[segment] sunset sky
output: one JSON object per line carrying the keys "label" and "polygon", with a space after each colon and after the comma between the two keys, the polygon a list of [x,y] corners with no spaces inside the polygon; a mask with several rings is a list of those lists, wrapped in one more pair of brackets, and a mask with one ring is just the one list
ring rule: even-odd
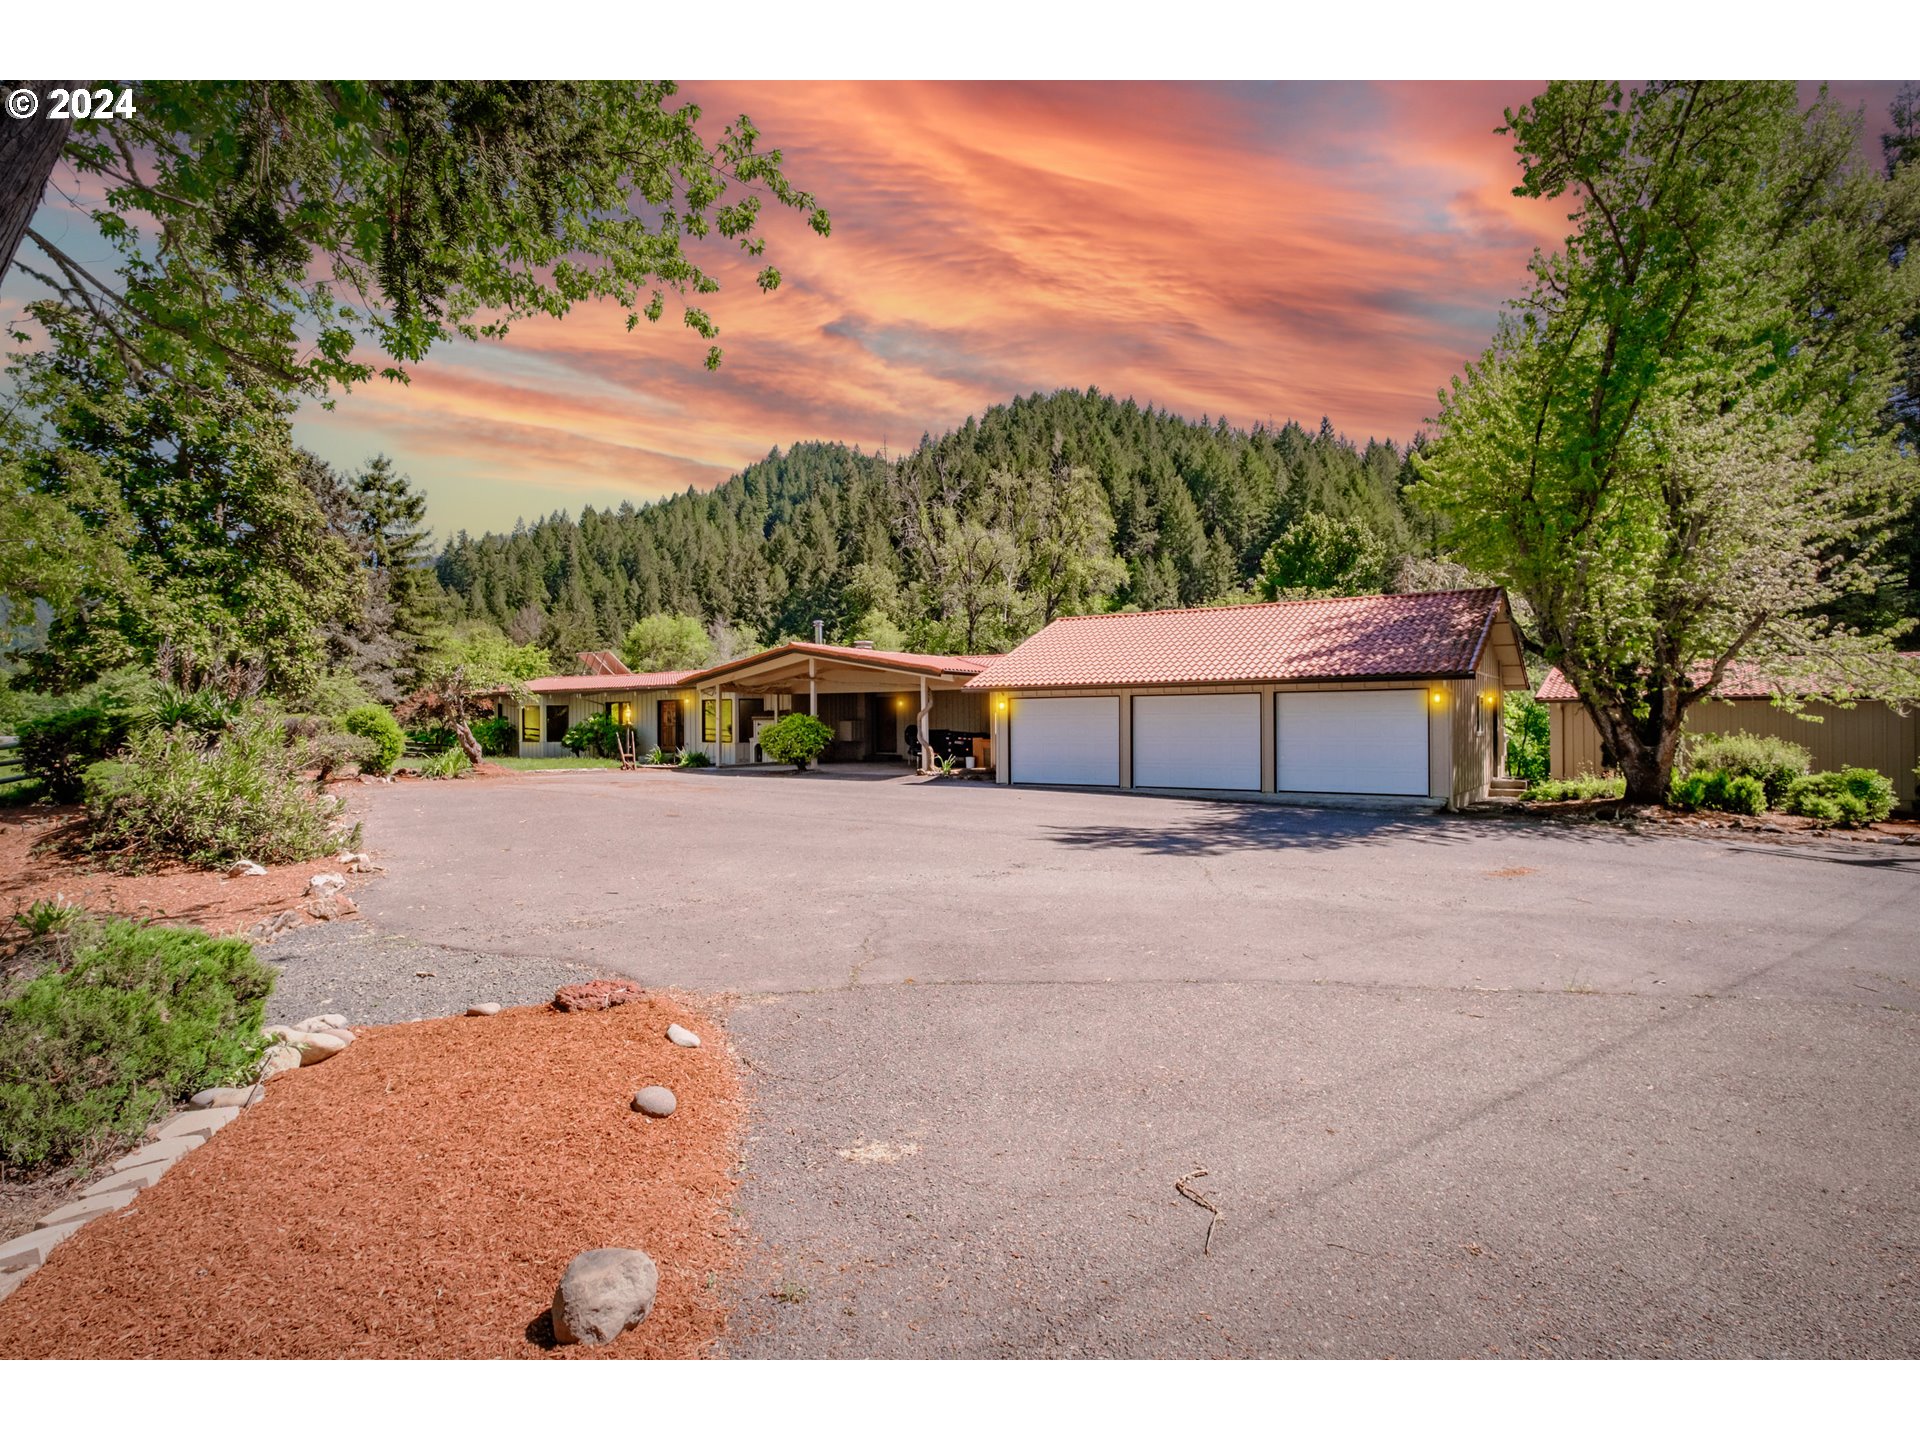
{"label": "sunset sky", "polygon": [[[1564,238],[1568,204],[1519,201],[1509,192],[1519,176],[1500,115],[1538,90],[1536,83],[1024,84],[687,82],[682,91],[714,125],[744,110],[833,216],[833,236],[822,240],[784,210],[767,224],[768,257],[786,276],[780,291],[763,297],[722,241],[700,256],[724,281],[712,307],[726,354],[719,373],[702,369],[705,342],[668,317],[629,334],[616,307],[584,306],[562,322],[523,322],[505,342],[445,346],[417,368],[411,388],[377,382],[301,415],[299,440],[341,466],[384,450],[425,489],[439,535],[713,485],[774,447],[815,438],[900,450],[1016,394],[1089,385],[1194,417],[1224,415],[1235,424],[1328,417],[1347,435],[1406,441],[1435,407],[1435,390],[1486,343],[1503,301],[1521,291],[1529,252]],[[1869,144],[1884,126],[1895,83],[1834,85],[1848,105],[1866,104]]]}

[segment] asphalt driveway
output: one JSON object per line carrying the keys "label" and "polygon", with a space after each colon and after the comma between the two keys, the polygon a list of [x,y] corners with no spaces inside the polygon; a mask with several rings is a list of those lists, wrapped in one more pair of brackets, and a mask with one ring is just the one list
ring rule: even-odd
{"label": "asphalt driveway", "polygon": [[[306,931],[279,949],[286,1005],[344,1009],[362,1021],[442,1012],[464,998],[538,999],[566,974],[617,971],[657,985],[740,995],[729,1029],[758,1099],[739,1205],[761,1244],[728,1348],[738,1355],[1021,1356],[1072,1355],[1920,1355],[1920,853],[1658,837],[1492,820],[1297,810],[1112,795],[786,777],[573,772],[371,790],[368,842],[393,868],[360,895],[366,925]],[[1221,1212],[1210,1255],[1201,1252],[1211,1215],[1173,1188],[1187,1182]]]}

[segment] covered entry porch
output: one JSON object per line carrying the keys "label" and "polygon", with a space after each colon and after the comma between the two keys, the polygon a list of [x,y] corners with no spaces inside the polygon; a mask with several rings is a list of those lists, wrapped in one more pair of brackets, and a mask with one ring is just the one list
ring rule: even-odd
{"label": "covered entry porch", "polygon": [[691,677],[694,702],[685,744],[707,751],[719,766],[763,763],[758,734],[785,714],[812,713],[831,728],[835,737],[823,763],[895,764],[927,769],[943,754],[974,755],[974,739],[987,740],[991,730],[986,696],[962,688],[985,665],[985,659],[880,651],[867,647],[796,642],[707,669]]}

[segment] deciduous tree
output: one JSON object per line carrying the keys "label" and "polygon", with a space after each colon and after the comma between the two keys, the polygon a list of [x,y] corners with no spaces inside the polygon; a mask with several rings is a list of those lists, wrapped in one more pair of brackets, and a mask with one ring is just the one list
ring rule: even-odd
{"label": "deciduous tree", "polygon": [[1658,83],[1630,93],[1605,83],[1556,83],[1506,120],[1524,171],[1518,194],[1577,202],[1566,248],[1533,258],[1533,283],[1484,356],[1442,393],[1438,441],[1416,464],[1424,478],[1413,498],[1440,515],[1452,554],[1530,601],[1541,652],[1568,675],[1639,803],[1664,800],[1685,714],[1740,658],[1759,662],[1793,692],[1911,694],[1912,675],[1891,662],[1888,636],[1860,633],[1830,617],[1835,603],[1875,586],[1888,519],[1915,484],[1914,465],[1887,442],[1901,326],[1914,312],[1916,267],[1902,264],[1888,231],[1918,171],[1890,180],[1862,162],[1858,124],[1824,99],[1802,115],[1792,84]]}

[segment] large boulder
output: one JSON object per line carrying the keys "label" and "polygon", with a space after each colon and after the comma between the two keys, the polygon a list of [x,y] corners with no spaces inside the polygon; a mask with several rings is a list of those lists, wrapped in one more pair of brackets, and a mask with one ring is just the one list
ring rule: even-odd
{"label": "large boulder", "polygon": [[556,1340],[561,1344],[605,1345],[645,1319],[653,1307],[658,1285],[658,1269],[651,1257],[639,1249],[603,1248],[580,1253],[568,1266],[557,1287],[552,1304],[552,1320]]}
{"label": "large boulder", "polygon": [[322,872],[314,875],[310,878],[306,891],[307,895],[313,897],[326,897],[344,888],[346,880],[343,874]]}
{"label": "large boulder", "polygon": [[642,998],[646,993],[644,988],[633,982],[624,980],[603,979],[560,987],[555,993],[553,1007],[564,1012],[599,1011]]}

